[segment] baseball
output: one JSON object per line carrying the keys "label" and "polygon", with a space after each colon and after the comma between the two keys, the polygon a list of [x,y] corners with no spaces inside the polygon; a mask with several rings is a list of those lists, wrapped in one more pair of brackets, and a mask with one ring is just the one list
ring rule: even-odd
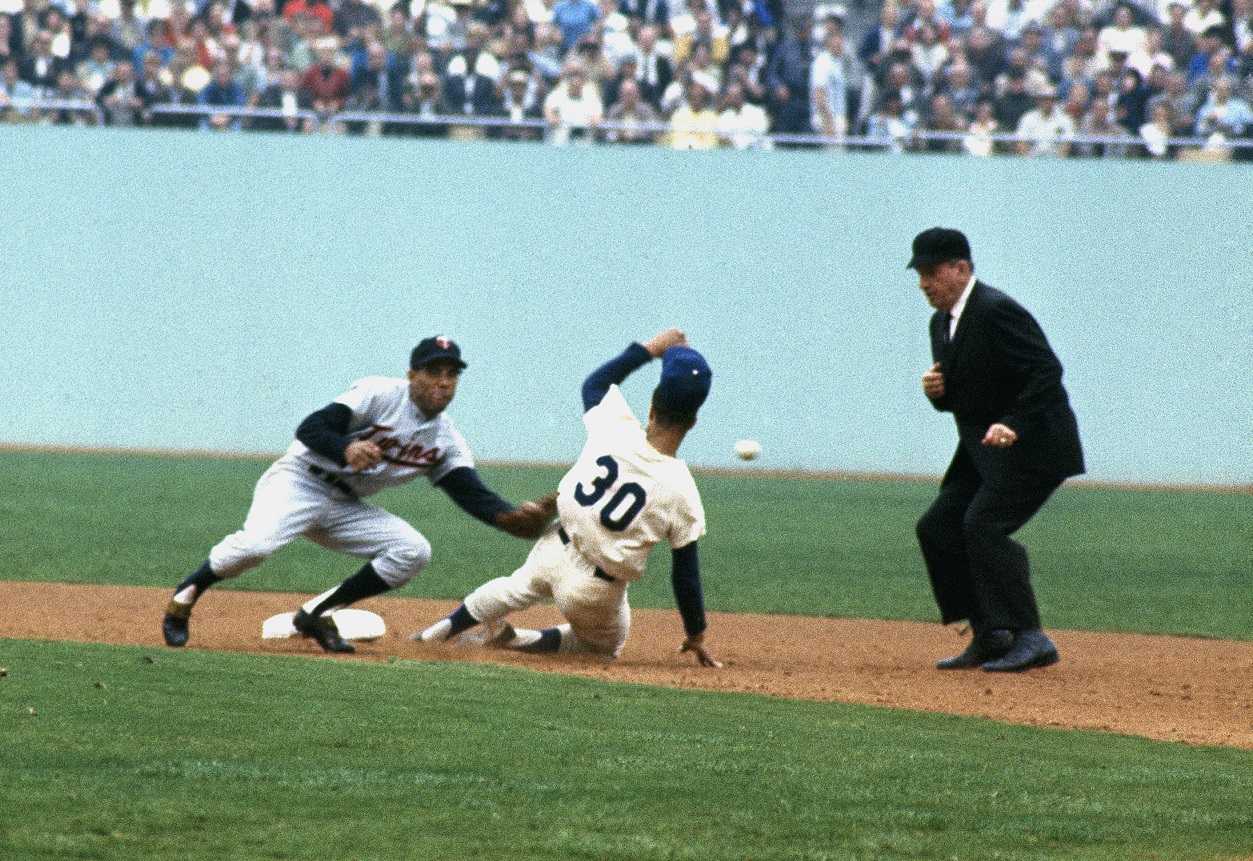
{"label": "baseball", "polygon": [[756,440],[740,440],[734,444],[734,452],[736,456],[743,460],[748,461],[757,458],[761,452],[761,446]]}

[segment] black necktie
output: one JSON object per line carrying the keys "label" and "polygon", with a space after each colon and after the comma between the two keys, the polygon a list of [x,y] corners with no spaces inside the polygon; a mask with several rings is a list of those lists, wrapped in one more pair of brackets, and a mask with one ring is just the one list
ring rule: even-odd
{"label": "black necktie", "polygon": [[944,346],[948,346],[951,342],[952,339],[951,334],[953,316],[951,312],[945,314],[943,322],[942,337],[942,342]]}

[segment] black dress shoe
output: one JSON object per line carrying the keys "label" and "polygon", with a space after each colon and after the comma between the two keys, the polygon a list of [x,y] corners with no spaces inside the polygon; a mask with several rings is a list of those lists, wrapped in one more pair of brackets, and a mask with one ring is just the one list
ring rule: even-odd
{"label": "black dress shoe", "polygon": [[1053,641],[1039,629],[1018,632],[1015,636],[1013,647],[1001,657],[983,664],[982,669],[989,672],[1020,672],[1035,668],[1048,666],[1059,662],[1059,653]]}
{"label": "black dress shoe", "polygon": [[316,640],[325,651],[336,653],[354,653],[356,648],[341,637],[333,620],[328,616],[314,616],[308,613],[302,608],[293,616],[293,625],[297,632]]}
{"label": "black dress shoe", "polygon": [[975,632],[969,645],[961,654],[937,661],[936,668],[942,670],[965,669],[973,669],[1002,656],[1012,648],[1014,641],[1013,632],[1002,629],[996,629],[985,632]]}

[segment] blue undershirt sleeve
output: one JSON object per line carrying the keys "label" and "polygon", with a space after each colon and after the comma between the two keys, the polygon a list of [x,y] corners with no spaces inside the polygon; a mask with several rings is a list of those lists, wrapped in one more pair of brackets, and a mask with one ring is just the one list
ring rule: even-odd
{"label": "blue undershirt sleeve", "polygon": [[652,360],[652,354],[637,341],[628,346],[620,355],[600,366],[587,377],[582,386],[582,395],[585,412],[599,404],[611,385],[622,383],[630,373]]}
{"label": "blue undershirt sleeve", "polygon": [[685,632],[691,637],[703,632],[706,628],[706,622],[701,583],[699,574],[698,543],[694,541],[686,546],[672,550],[672,585],[677,605],[683,620]]}
{"label": "blue undershirt sleeve", "polygon": [[475,518],[491,526],[496,526],[496,519],[499,514],[514,510],[514,506],[489,489],[473,467],[463,466],[452,470],[435,485],[447,494],[457,506]]}
{"label": "blue undershirt sleeve", "polygon": [[343,454],[351,440],[347,433],[353,411],[345,404],[334,402],[312,413],[302,420],[295,433],[296,438],[312,451],[330,459],[341,465],[348,465]]}

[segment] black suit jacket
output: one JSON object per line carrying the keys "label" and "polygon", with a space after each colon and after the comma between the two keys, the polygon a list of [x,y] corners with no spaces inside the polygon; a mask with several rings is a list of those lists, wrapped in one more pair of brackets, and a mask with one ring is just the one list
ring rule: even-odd
{"label": "black suit jacket", "polygon": [[[1036,320],[1024,307],[1003,292],[976,280],[950,344],[943,343],[947,313],[936,311],[929,324],[933,359],[941,364],[946,394],[931,401],[936,410],[953,412],[962,447],[984,480],[1019,480],[1035,475],[1062,479],[1085,471],[1077,421],[1062,383],[1063,369]],[[1018,441],[1005,449],[980,444],[990,424],[1000,422],[1018,433]]]}

